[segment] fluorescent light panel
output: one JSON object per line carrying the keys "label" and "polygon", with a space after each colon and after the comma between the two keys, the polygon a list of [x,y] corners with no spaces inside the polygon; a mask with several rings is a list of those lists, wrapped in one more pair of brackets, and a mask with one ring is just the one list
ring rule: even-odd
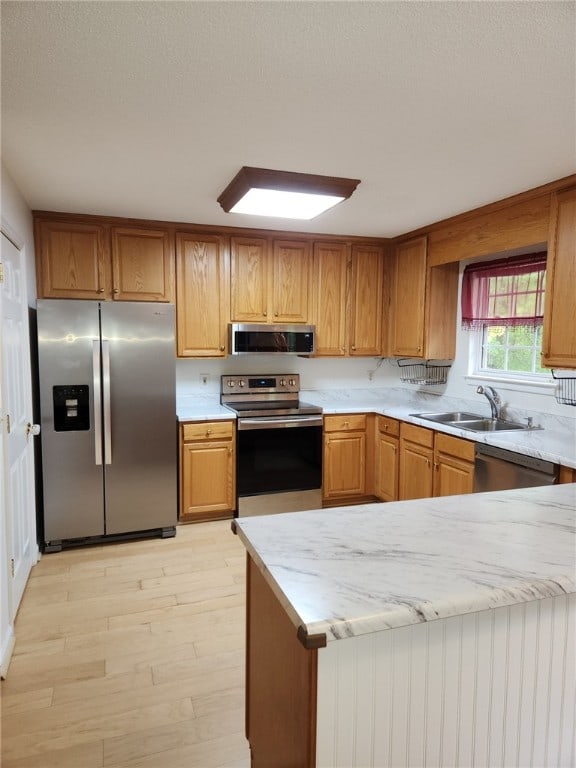
{"label": "fluorescent light panel", "polygon": [[311,219],[345,199],[341,196],[322,195],[266,189],[251,188],[229,212],[275,217],[303,219]]}
{"label": "fluorescent light panel", "polygon": [[303,219],[309,220],[332,207],[350,196],[360,182],[357,180],[254,168],[243,167],[217,200],[226,212],[240,213],[272,217]]}

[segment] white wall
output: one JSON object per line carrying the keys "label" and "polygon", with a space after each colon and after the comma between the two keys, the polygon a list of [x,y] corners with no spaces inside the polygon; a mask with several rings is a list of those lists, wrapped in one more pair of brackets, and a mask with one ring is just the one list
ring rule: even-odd
{"label": "white wall", "polygon": [[1,217],[2,229],[25,255],[26,271],[26,287],[29,306],[33,307],[36,303],[35,260],[34,252],[33,221],[31,213],[16,185],[3,163],[1,169]]}

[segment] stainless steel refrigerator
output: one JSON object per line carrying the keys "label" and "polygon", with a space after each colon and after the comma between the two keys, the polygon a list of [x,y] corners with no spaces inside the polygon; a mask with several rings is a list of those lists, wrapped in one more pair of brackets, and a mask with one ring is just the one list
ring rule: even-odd
{"label": "stainless steel refrigerator", "polygon": [[177,518],[177,435],[175,390],[174,306],[166,304],[127,302],[102,302],[47,299],[38,301],[37,310],[45,551],[57,551],[63,546],[114,538],[156,534],[173,537]]}

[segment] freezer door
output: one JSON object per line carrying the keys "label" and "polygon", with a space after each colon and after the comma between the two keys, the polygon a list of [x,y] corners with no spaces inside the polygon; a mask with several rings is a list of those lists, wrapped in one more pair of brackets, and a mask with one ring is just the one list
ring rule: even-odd
{"label": "freezer door", "polygon": [[99,375],[99,315],[97,302],[58,300],[39,300],[37,306],[38,340],[44,511],[44,539],[46,543],[58,540],[104,535],[103,477],[99,436],[100,432]]}
{"label": "freezer door", "polygon": [[165,304],[128,302],[115,302],[101,304],[102,343],[106,533],[113,534],[175,526],[177,519],[177,435],[175,385],[174,306]]}

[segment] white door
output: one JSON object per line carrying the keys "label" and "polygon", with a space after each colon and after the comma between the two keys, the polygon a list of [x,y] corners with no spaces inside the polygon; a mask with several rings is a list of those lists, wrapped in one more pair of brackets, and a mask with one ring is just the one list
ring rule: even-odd
{"label": "white door", "polygon": [[30,347],[24,261],[22,254],[6,236],[1,234],[0,262],[3,266],[3,281],[0,285],[0,303],[1,411],[4,498],[6,513],[6,553],[8,569],[8,590],[10,619],[14,619],[31,569],[37,559],[34,476],[33,438],[29,433],[32,420],[31,376],[30,369]]}

